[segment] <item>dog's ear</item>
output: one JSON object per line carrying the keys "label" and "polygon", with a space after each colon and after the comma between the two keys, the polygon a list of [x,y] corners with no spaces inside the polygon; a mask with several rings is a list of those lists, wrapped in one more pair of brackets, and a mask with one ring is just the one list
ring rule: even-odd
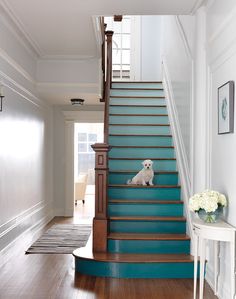
{"label": "dog's ear", "polygon": [[145,161],[141,162],[142,165],[144,166],[145,165]]}

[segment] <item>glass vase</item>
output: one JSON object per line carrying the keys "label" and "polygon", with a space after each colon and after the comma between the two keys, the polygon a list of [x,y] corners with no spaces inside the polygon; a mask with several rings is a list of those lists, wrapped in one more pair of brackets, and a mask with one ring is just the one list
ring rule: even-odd
{"label": "glass vase", "polygon": [[198,215],[200,219],[204,221],[206,223],[215,223],[221,219],[223,214],[223,206],[219,206],[214,212],[207,212],[203,209],[201,209],[198,211]]}

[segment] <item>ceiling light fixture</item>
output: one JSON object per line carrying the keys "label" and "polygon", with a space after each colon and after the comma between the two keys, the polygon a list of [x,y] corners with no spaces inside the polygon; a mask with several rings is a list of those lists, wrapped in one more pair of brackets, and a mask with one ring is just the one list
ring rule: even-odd
{"label": "ceiling light fixture", "polygon": [[74,98],[70,100],[72,105],[80,106],[84,104],[84,99],[76,98]]}

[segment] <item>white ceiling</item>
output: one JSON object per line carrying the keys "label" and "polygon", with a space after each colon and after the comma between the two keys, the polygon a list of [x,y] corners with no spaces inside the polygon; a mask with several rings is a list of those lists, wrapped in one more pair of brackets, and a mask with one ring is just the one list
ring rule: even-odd
{"label": "white ceiling", "polygon": [[[0,0],[0,4],[17,29],[20,34],[34,53],[38,61],[37,78],[37,89],[41,97],[53,105],[66,105],[71,97],[83,97],[89,105],[99,104],[98,95],[100,85],[98,75],[98,60],[99,52],[98,43],[95,35],[97,32],[94,25],[94,21],[97,16],[112,16],[116,14],[129,15],[180,15],[193,13],[201,4],[204,0],[91,0]],[[59,71],[49,63],[58,61],[63,66],[63,70]],[[77,61],[82,63],[86,62],[86,66],[78,66],[77,71],[70,65],[75,65]],[[43,60],[47,64],[43,69],[41,77],[38,75],[40,72],[40,65]],[[65,74],[66,77],[56,81],[57,74]],[[97,64],[90,66],[90,62],[96,57]],[[54,73],[48,77],[49,69],[53,69]],[[74,75],[68,80],[70,73]]]}
{"label": "white ceiling", "polygon": [[26,36],[40,57],[50,58],[53,56],[65,58],[69,56],[76,58],[83,57],[83,58],[96,56],[97,50],[95,36],[93,27],[92,16],[121,14],[132,15],[156,15],[172,14],[176,15],[185,14],[191,14],[195,7],[202,1],[198,0],[118,0],[25,0],[1,0],[7,8],[9,13]]}

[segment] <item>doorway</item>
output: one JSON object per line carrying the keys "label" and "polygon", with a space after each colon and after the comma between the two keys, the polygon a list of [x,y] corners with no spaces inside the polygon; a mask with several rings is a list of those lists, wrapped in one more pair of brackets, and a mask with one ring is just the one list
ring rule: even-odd
{"label": "doorway", "polygon": [[95,165],[95,153],[91,147],[95,143],[99,143],[103,142],[103,123],[75,123],[74,126],[74,190],[75,188],[74,197],[74,218],[79,220],[79,222],[91,223],[93,216],[94,218],[95,200],[95,173],[94,169]]}

